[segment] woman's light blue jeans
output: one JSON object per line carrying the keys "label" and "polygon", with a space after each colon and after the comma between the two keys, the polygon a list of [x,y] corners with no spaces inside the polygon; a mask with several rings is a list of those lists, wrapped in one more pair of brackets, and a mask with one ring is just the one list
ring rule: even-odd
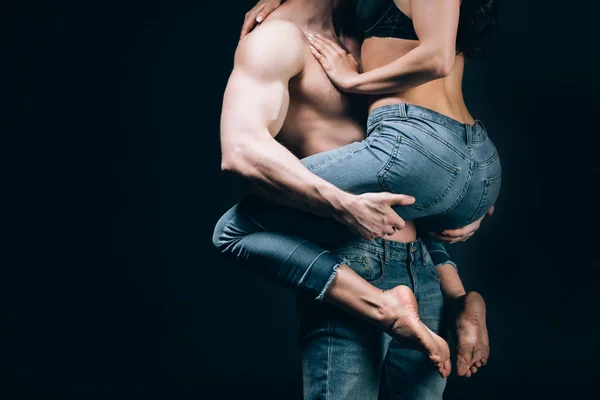
{"label": "woman's light blue jeans", "polygon": [[[406,220],[415,220],[421,231],[450,229],[462,227],[482,217],[495,202],[500,190],[501,168],[497,152],[482,124],[468,125],[422,107],[402,103],[378,108],[369,114],[366,139],[340,148],[308,157],[301,160],[308,169],[341,189],[355,194],[386,191],[414,196],[417,202],[407,207],[396,207],[395,211]],[[336,222],[250,196],[229,210],[218,222],[213,237],[214,245],[224,254],[232,256],[261,275],[285,285],[313,293],[319,301],[323,298],[341,260],[328,250],[343,244],[355,238],[346,227]],[[440,243],[430,241],[425,244],[429,251],[443,257],[445,253]]]}

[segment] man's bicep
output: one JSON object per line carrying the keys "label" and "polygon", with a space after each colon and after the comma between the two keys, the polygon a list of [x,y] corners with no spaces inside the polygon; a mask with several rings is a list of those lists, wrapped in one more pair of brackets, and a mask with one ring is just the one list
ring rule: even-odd
{"label": "man's bicep", "polygon": [[221,127],[222,135],[239,134],[243,132],[248,135],[264,135],[269,134],[274,137],[280,130],[286,115],[289,102],[288,83],[280,79],[261,79],[242,69],[236,67],[232,73],[225,91],[221,121]]}
{"label": "man's bicep", "polygon": [[289,102],[288,82],[300,72],[303,66],[303,54],[306,50],[303,45],[304,37],[295,25],[285,22],[278,21],[263,26],[248,35],[240,44],[236,52],[234,69],[228,83],[223,104],[222,127],[222,134],[227,135],[229,131],[243,131],[256,133],[259,129],[264,135],[265,129],[272,136],[277,135],[285,119]]}

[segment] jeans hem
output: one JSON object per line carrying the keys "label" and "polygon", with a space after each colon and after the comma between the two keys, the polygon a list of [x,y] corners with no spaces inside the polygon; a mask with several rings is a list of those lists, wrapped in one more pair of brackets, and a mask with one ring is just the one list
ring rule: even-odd
{"label": "jeans hem", "polygon": [[450,260],[446,260],[446,261],[441,262],[434,265],[434,266],[436,269],[441,266],[446,264],[450,265],[458,272],[457,264]]}
{"label": "jeans hem", "polygon": [[344,259],[339,263],[335,265],[334,265],[332,274],[331,274],[324,287],[320,294],[316,297],[316,301],[322,302],[329,287],[333,281],[337,274],[337,269],[342,265],[346,264],[346,260]]}

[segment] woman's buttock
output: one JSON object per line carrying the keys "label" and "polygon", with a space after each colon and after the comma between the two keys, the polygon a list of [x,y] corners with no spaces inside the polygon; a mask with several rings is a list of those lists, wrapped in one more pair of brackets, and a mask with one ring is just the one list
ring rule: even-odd
{"label": "woman's buttock", "polygon": [[451,229],[465,226],[484,215],[497,198],[500,188],[500,163],[497,152],[481,123],[465,124],[425,108],[403,103],[379,108],[370,113],[369,120],[370,143],[373,148],[387,148],[389,158],[377,177],[384,191],[413,195],[417,201],[410,207],[399,207],[395,210],[406,220],[420,219],[419,224],[430,230]]}

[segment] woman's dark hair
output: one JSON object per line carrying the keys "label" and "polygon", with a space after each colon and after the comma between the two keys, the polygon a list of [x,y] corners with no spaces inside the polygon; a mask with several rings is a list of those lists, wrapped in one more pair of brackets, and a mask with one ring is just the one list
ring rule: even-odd
{"label": "woman's dark hair", "polygon": [[460,17],[457,35],[457,53],[462,53],[467,59],[478,59],[482,58],[489,41],[498,30],[498,8],[496,0],[461,0]]}

